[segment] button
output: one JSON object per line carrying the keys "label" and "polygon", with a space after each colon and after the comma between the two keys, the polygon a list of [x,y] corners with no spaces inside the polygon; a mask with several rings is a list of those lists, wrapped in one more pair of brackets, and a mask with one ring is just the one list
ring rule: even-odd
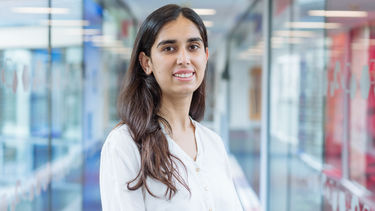
{"label": "button", "polygon": [[208,191],[208,186],[205,186],[204,189],[206,191]]}
{"label": "button", "polygon": [[196,167],[196,172],[199,172],[200,170],[200,168],[198,167]]}

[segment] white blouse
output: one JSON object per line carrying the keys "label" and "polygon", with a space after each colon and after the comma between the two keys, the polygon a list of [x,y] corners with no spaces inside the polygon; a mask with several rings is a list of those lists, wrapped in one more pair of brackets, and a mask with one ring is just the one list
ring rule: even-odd
{"label": "white blouse", "polygon": [[[158,196],[159,198],[152,197],[143,187],[133,191],[127,190],[127,182],[134,179],[137,175],[140,169],[140,154],[138,149],[131,136],[127,126],[123,125],[112,130],[108,136],[102,148],[100,166],[100,191],[103,211],[216,211],[243,211],[233,183],[227,154],[223,143],[220,137],[215,133],[197,122],[193,120],[198,151],[197,156],[195,161],[176,143],[164,132],[167,138],[170,152],[180,159],[185,165],[187,170],[187,174],[180,162],[176,161],[177,166],[179,173],[189,187],[191,192],[191,196],[184,186],[177,182],[175,183],[177,191],[170,201],[164,195],[167,186],[158,181],[148,178],[147,183],[152,193]],[[137,183],[131,183],[132,186]]]}

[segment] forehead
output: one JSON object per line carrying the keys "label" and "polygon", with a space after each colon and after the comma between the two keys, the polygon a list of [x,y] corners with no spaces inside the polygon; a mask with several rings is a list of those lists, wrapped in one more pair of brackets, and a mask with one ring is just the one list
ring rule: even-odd
{"label": "forehead", "polygon": [[162,27],[157,36],[154,43],[158,43],[158,41],[170,39],[177,40],[177,41],[182,40],[186,40],[192,37],[198,37],[202,38],[199,31],[198,27],[190,20],[181,15],[179,15],[179,17],[175,20],[169,22]]}

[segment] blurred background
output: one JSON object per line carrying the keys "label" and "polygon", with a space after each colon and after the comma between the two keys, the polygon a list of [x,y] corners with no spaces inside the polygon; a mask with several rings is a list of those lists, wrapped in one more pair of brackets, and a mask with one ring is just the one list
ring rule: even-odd
{"label": "blurred background", "polygon": [[99,187],[99,166],[101,146],[110,130],[119,122],[116,109],[116,98],[128,65],[137,29],[148,14],[164,4],[175,3],[193,8],[203,19],[208,29],[210,56],[207,72],[207,107],[203,123],[221,135],[229,152],[237,192],[245,210],[284,211],[366,211],[375,210],[375,2],[371,0],[213,0],[201,1],[91,0],[0,0],[0,211],[17,210],[27,211],[52,210],[101,210]]}

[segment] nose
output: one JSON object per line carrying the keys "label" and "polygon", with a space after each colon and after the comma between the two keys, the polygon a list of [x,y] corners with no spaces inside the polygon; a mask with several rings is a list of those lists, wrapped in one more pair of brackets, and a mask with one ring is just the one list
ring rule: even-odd
{"label": "nose", "polygon": [[187,53],[186,49],[181,49],[179,53],[178,52],[177,63],[179,65],[189,65],[190,63],[190,56],[188,52]]}

